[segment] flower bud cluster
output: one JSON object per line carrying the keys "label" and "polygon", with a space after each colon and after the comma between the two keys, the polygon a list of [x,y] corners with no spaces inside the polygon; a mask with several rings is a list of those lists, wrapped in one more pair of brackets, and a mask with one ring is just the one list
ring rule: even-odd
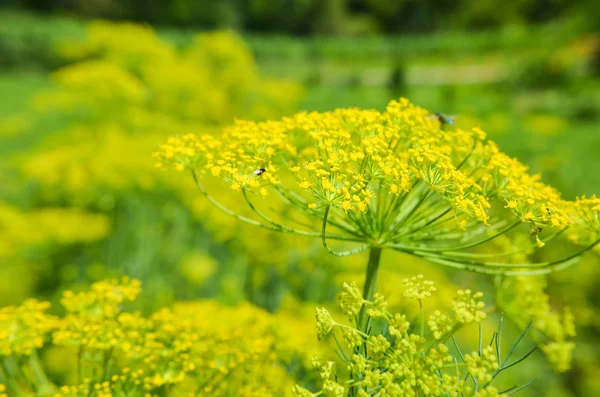
{"label": "flower bud cluster", "polygon": [[[462,355],[464,362],[460,365],[455,361],[456,356],[445,343],[463,325],[475,322],[480,323],[485,317],[481,293],[473,293],[469,290],[459,290],[454,301],[454,319],[436,310],[430,317],[428,323],[431,334],[415,334],[416,328],[401,313],[389,313],[387,301],[380,293],[368,301],[361,298],[357,287],[345,283],[340,295],[340,306],[344,313],[354,315],[364,304],[370,314],[371,326],[369,332],[337,322],[325,309],[317,309],[317,328],[320,341],[329,334],[339,332],[343,334],[346,348],[340,346],[339,359],[334,362],[315,358],[313,364],[322,381],[322,389],[315,394],[299,386],[293,388],[294,395],[301,397],[322,395],[340,397],[354,395],[362,396],[381,395],[391,396],[428,395],[500,396],[499,390],[490,384],[500,369],[500,360],[494,347],[489,346],[478,352]],[[405,296],[421,301],[429,297],[435,290],[433,283],[426,280],[421,275],[405,281]],[[345,367],[337,367],[340,360],[344,363]]]}

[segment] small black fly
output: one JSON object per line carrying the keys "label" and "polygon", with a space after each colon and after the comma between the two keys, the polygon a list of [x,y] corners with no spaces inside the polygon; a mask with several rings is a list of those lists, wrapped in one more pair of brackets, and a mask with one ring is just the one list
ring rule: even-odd
{"label": "small black fly", "polygon": [[437,112],[432,115],[441,123],[441,127],[443,127],[447,125],[451,126],[455,124],[455,121],[453,117],[446,115],[442,113]]}

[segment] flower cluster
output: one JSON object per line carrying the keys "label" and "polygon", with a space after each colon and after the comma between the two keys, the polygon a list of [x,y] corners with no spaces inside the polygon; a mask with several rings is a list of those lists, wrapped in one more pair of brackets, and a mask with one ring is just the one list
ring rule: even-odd
{"label": "flower cluster", "polygon": [[423,274],[418,276],[403,280],[405,289],[404,291],[404,295],[406,298],[413,299],[421,301],[431,296],[431,295],[436,289],[432,281],[424,280]]}
{"label": "flower cluster", "polygon": [[0,356],[13,356],[29,355],[36,349],[41,348],[44,344],[48,332],[54,328],[56,324],[56,319],[52,316],[47,314],[46,312],[50,306],[47,302],[41,302],[34,300],[28,300],[20,306],[11,306],[0,309]]}
{"label": "flower cluster", "polygon": [[[374,301],[353,299],[352,286],[344,285],[340,305],[346,313],[350,301],[354,302],[351,307],[359,303],[368,307],[378,307],[377,313],[381,312],[381,317],[371,317],[373,328],[368,332],[335,321],[324,307],[317,310],[317,328],[320,340],[328,334],[342,333],[346,342],[346,349],[339,345],[338,360],[334,361],[316,359],[312,362],[322,381],[322,389],[315,394],[297,385],[293,390],[296,396],[303,397],[322,395],[340,397],[382,395],[390,396],[423,395],[506,396],[490,384],[500,372],[515,364],[509,364],[510,357],[502,359],[498,338],[502,329],[494,336],[492,342],[496,341],[496,346],[488,346],[470,354],[464,354],[456,347],[444,344],[465,324],[471,322],[481,322],[485,316],[480,311],[483,307],[479,293],[472,294],[468,291],[458,291],[454,308],[454,319],[437,311],[430,317],[429,326],[434,337],[432,341],[423,333],[414,333],[412,324],[403,315],[391,313],[384,308],[388,305],[380,294]],[[405,291],[413,290],[415,281],[432,289],[433,285],[418,276],[407,286]]]}
{"label": "flower cluster", "polygon": [[481,354],[474,353],[465,355],[465,362],[471,375],[479,382],[484,383],[490,382],[493,378],[492,376],[499,368],[498,362],[495,349],[491,346],[487,346],[482,350]]}
{"label": "flower cluster", "polygon": [[346,314],[351,321],[355,321],[354,320],[363,306],[364,300],[360,291],[355,282],[350,284],[344,283],[341,292],[338,296],[340,307],[344,314]]}
{"label": "flower cluster", "polygon": [[125,278],[119,281],[106,281],[95,283],[89,291],[76,294],[70,291],[65,292],[61,302],[67,313],[53,334],[53,343],[57,345],[80,346],[100,350],[108,350],[118,345],[123,346],[123,338],[126,333],[138,332],[138,327],[143,327],[143,319],[138,315],[122,314],[121,304],[127,301],[133,301],[140,292],[140,281]]}
{"label": "flower cluster", "polygon": [[484,295],[480,292],[473,293],[468,289],[466,290],[460,290],[457,292],[457,296],[454,300],[453,305],[453,309],[457,316],[457,320],[461,323],[466,323],[479,322],[485,318],[486,314],[482,310],[485,306],[481,299]]}
{"label": "flower cluster", "polygon": [[[390,103],[384,112],[352,108],[320,113],[300,113],[280,121],[253,122],[238,121],[219,136],[189,134],[172,138],[155,153],[157,166],[191,170],[199,189],[212,203],[241,220],[272,230],[321,237],[324,247],[338,255],[347,255],[374,247],[386,247],[420,256],[444,265],[491,274],[516,274],[524,268],[531,274],[546,273],[574,263],[574,256],[565,261],[523,265],[473,260],[472,250],[525,224],[534,246],[541,247],[579,219],[572,209],[575,204],[563,200],[555,189],[541,182],[539,175],[530,175],[525,165],[501,152],[493,142],[487,140],[481,130],[448,129],[427,111],[402,99]],[[255,213],[252,219],[239,215],[220,204],[204,187],[205,180],[222,180],[237,192]],[[333,252],[327,240],[335,240],[362,242],[362,246],[343,252]],[[259,198],[274,194],[286,204],[287,213],[278,213]],[[321,229],[299,228],[289,222],[299,220],[307,226],[318,222]]]}
{"label": "flower cluster", "polygon": [[[45,395],[64,396],[94,395],[107,397],[114,396],[182,395],[243,396],[285,395],[292,387],[291,378],[285,368],[291,353],[285,334],[276,328],[271,315],[248,304],[230,308],[212,301],[183,303],[159,311],[148,317],[124,311],[123,305],[135,299],[140,291],[139,281],[125,278],[118,281],[104,281],[94,284],[89,291],[77,293],[65,292],[62,303],[66,312],[65,317],[55,317],[45,314],[50,304],[30,300],[18,307],[8,307],[0,310],[0,360],[9,360],[19,371],[0,372],[2,379],[7,381],[8,392],[23,395],[36,390]],[[73,364],[60,378],[69,381],[63,385],[51,383],[37,354],[42,349],[63,349],[71,355]],[[3,385],[0,394],[7,390]],[[35,377],[25,376],[34,372]]]}
{"label": "flower cluster", "polygon": [[571,366],[571,362],[575,346],[574,339],[576,334],[574,317],[569,307],[565,307],[562,312],[554,309],[550,301],[550,297],[546,294],[547,280],[543,277],[517,277],[505,280],[500,290],[498,303],[514,321],[524,328],[529,322],[534,331],[531,335],[544,353],[555,371],[560,372],[567,371]]}
{"label": "flower cluster", "polygon": [[577,221],[575,230],[569,235],[573,240],[578,243],[588,244],[592,243],[600,238],[600,197],[593,196],[589,197],[585,197],[578,198],[574,204],[574,209]]}
{"label": "flower cluster", "polygon": [[427,323],[435,339],[439,340],[446,336],[453,329],[454,323],[452,319],[448,316],[436,310],[433,314],[430,315],[428,323]]}

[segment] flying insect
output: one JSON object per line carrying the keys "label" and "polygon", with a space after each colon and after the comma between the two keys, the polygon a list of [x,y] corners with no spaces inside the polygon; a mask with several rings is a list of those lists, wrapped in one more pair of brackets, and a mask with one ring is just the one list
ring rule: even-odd
{"label": "flying insect", "polygon": [[451,116],[438,112],[432,114],[432,117],[439,121],[440,123],[442,128],[447,125],[452,126],[455,124],[455,116]]}

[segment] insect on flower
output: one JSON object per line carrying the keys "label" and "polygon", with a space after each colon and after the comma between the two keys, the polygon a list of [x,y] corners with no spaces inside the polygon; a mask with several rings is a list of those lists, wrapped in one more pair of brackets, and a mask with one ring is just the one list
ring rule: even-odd
{"label": "insect on flower", "polygon": [[432,114],[432,117],[436,119],[440,122],[442,127],[446,125],[450,125],[451,126],[455,124],[455,120],[456,116],[452,116],[446,115],[442,113],[437,112]]}
{"label": "insect on flower", "polygon": [[264,168],[260,168],[254,171],[255,176],[256,175],[259,176],[266,172],[266,169]]}

